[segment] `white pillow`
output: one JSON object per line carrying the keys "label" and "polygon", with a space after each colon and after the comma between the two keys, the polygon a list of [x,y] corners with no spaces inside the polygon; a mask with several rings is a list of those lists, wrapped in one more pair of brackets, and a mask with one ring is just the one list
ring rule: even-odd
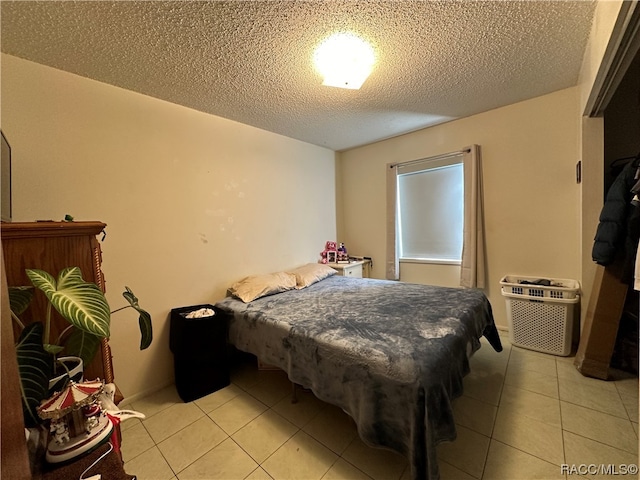
{"label": "white pillow", "polygon": [[234,296],[247,303],[264,296],[290,290],[296,287],[296,276],[290,273],[282,272],[276,272],[274,273],[249,276],[233,284],[229,289],[229,293]]}
{"label": "white pillow", "polygon": [[310,263],[287,272],[296,276],[296,289],[301,289],[311,285],[332,275],[337,274],[337,271],[325,264],[315,263]]}

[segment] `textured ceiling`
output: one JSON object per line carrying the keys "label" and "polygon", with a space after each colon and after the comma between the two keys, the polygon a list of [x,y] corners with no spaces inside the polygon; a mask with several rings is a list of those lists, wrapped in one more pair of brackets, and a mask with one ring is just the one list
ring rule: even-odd
{"label": "textured ceiling", "polygon": [[[576,84],[595,6],[593,1],[335,1],[111,1],[45,2],[1,1],[1,48],[2,52],[325,147],[342,150],[549,93]],[[312,65],[313,50],[323,39],[337,31],[353,31],[373,44],[378,60],[371,75],[359,91],[322,86],[322,80]]]}

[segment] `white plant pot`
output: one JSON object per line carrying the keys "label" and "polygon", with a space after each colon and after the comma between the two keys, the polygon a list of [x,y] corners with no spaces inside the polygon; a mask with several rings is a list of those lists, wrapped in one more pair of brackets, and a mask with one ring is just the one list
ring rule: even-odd
{"label": "white plant pot", "polygon": [[49,380],[49,391],[52,395],[55,391],[60,391],[66,383],[66,379],[69,378],[75,382],[79,382],[83,381],[83,361],[80,357],[70,356],[65,357],[61,357],[57,359],[57,363],[64,363],[69,370],[69,372],[65,372]]}

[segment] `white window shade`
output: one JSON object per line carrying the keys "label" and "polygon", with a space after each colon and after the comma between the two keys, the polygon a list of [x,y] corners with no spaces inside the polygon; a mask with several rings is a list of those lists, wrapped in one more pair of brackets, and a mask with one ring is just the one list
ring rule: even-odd
{"label": "white window shade", "polygon": [[398,175],[398,224],[400,232],[399,253],[400,259],[414,259],[453,262],[460,262],[462,251],[464,212],[463,170],[462,157],[449,158],[449,162],[459,162],[448,166],[432,167],[415,172]]}
{"label": "white window shade", "polygon": [[[433,263],[460,263],[460,285],[464,287],[484,288],[486,273],[485,265],[484,228],[482,180],[479,145],[474,145],[460,151],[423,159],[387,165],[387,237],[386,278],[400,280],[400,259],[407,260],[417,258],[420,262]],[[423,171],[429,171],[428,178],[420,178]],[[431,251],[425,254],[427,242]],[[402,235],[403,229],[410,234]]]}

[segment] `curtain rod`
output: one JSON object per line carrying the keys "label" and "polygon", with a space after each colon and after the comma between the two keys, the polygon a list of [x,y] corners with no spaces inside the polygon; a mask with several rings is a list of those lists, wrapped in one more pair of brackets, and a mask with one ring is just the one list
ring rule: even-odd
{"label": "curtain rod", "polygon": [[389,164],[389,168],[393,168],[399,166],[406,166],[421,162],[430,161],[436,160],[453,156],[471,152],[471,148],[465,148],[465,149],[458,151],[448,153],[435,156],[429,157],[408,161]]}

